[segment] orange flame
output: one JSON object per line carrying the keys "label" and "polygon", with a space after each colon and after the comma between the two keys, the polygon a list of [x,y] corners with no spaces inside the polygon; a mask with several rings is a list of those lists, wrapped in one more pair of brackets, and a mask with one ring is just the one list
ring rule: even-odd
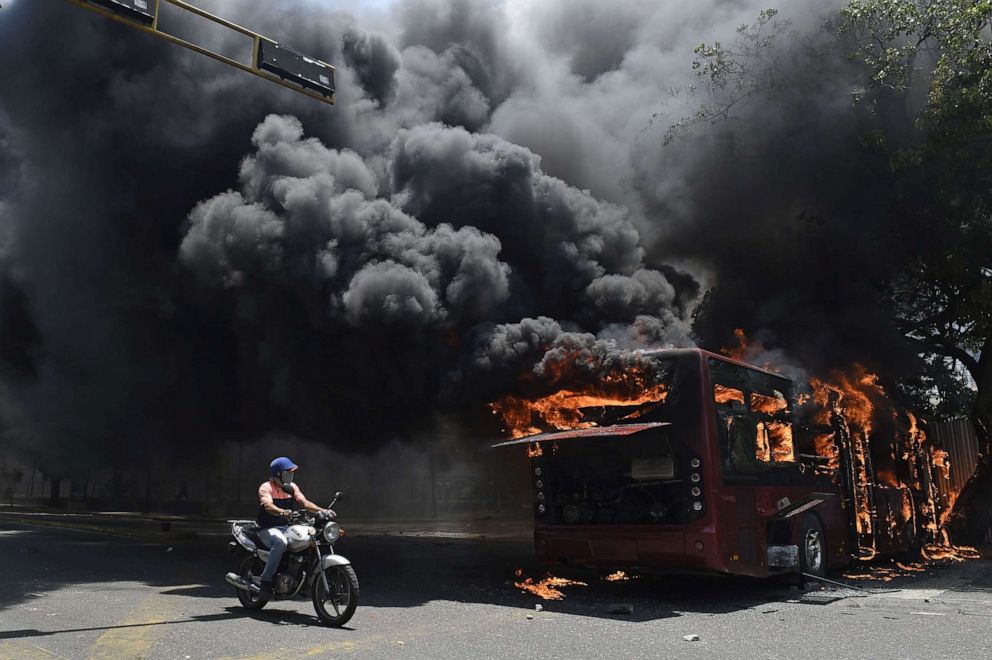
{"label": "orange flame", "polygon": [[718,384],[714,384],[714,396],[716,404],[727,404],[733,402],[739,403],[743,406],[745,402],[743,391],[733,388]]}
{"label": "orange flame", "polygon": [[756,412],[773,415],[784,412],[788,410],[788,402],[783,396],[782,398],[756,393],[751,393],[751,409]]}
{"label": "orange flame", "polygon": [[835,474],[840,466],[840,453],[835,441],[833,432],[824,434],[817,434],[813,436],[814,449],[817,455],[827,459],[823,466],[822,473],[829,474]]}
{"label": "orange flame", "polygon": [[604,580],[610,582],[627,581],[631,579],[623,570],[619,570],[615,572],[604,577]]}
{"label": "orange flame", "polygon": [[533,578],[525,577],[523,570],[518,568],[514,573],[517,578],[523,578],[522,581],[515,581],[514,586],[518,589],[537,596],[545,600],[560,600],[564,598],[564,594],[560,589],[567,586],[587,586],[587,583],[553,576],[548,576],[542,580],[535,582]]}
{"label": "orange flame", "polygon": [[[944,528],[958,493],[951,491],[946,498],[941,498],[934,479],[948,480],[950,462],[947,453],[929,443],[916,418],[889,399],[877,376],[856,362],[849,369],[833,371],[810,380],[812,394],[800,393],[796,402],[819,428],[812,437],[814,451],[822,460],[816,467],[817,474],[830,474],[837,483],[846,456],[855,509],[855,527],[859,537],[859,555],[864,560],[876,555],[875,539],[877,534],[886,534],[893,539],[899,538],[907,523],[927,532],[932,542],[924,552],[927,557],[971,557],[972,550],[953,547]],[[722,350],[725,355],[742,360],[758,358],[765,350],[760,342],[750,340],[740,328],[735,333],[736,345]],[[903,490],[903,501],[891,512],[876,511],[874,502],[877,485]],[[766,422],[758,428],[758,459],[778,458],[772,430]],[[751,409],[770,414],[781,411],[781,404],[752,395]],[[888,417],[897,430],[894,438],[877,437],[876,427]],[[906,467],[912,483],[904,483],[895,468],[900,463]],[[909,490],[923,493],[922,501],[916,501],[916,512]],[[871,444],[879,455],[872,457]]]}
{"label": "orange flame", "polygon": [[766,427],[772,456],[775,462],[795,462],[795,457],[792,426],[787,423],[773,421],[767,423]]}
{"label": "orange flame", "polygon": [[723,348],[720,352],[733,359],[745,361],[749,353],[761,351],[763,348],[759,342],[748,339],[745,332],[741,327],[734,330],[734,335],[737,342],[736,346]]}
{"label": "orange flame", "polygon": [[[633,407],[664,402],[668,394],[668,388],[664,383],[626,393],[620,392],[613,393],[581,392],[566,389],[532,400],[508,396],[490,405],[492,409],[502,417],[512,438],[518,438],[540,433],[549,427],[558,430],[589,428],[597,425],[596,421],[587,417],[589,409],[609,407]],[[639,412],[635,410],[627,418],[637,418]]]}

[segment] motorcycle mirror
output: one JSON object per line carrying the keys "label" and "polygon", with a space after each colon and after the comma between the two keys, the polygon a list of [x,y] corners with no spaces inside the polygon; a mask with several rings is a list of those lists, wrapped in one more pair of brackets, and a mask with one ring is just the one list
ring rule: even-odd
{"label": "motorcycle mirror", "polygon": [[335,493],[334,500],[339,501],[343,498],[344,493],[339,491]]}
{"label": "motorcycle mirror", "polygon": [[294,484],[290,483],[283,483],[282,488],[286,493],[292,496],[295,495],[295,488]]}

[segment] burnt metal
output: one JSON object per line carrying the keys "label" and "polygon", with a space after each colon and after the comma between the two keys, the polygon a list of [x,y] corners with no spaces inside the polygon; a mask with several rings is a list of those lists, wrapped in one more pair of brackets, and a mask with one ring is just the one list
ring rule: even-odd
{"label": "burnt metal", "polygon": [[155,21],[154,8],[154,0],[83,0],[85,2],[102,7],[114,13],[119,14],[145,25],[150,25]]}
{"label": "burnt metal", "polygon": [[334,94],[335,90],[334,75],[334,69],[328,65],[281,45],[262,41],[259,45],[256,64],[258,69],[262,70],[328,97]]}
{"label": "burnt metal", "polygon": [[787,519],[804,512],[822,503],[825,499],[818,497],[811,497],[787,505],[780,509],[778,513],[768,520]]}
{"label": "burnt metal", "polygon": [[601,427],[595,427],[557,432],[539,434],[491,445],[491,448],[496,448],[567,439],[615,436],[619,437],[632,435],[653,429],[672,425],[668,422],[649,422],[651,423],[625,424]]}

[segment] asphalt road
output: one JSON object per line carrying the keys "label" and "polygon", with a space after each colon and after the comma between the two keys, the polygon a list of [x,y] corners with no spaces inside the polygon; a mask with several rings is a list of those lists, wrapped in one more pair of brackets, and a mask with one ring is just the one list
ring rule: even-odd
{"label": "asphalt road", "polygon": [[[805,594],[775,582],[693,577],[647,577],[610,583],[591,575],[588,586],[564,587],[564,601],[542,601],[513,587],[514,568],[538,575],[527,539],[435,538],[428,533],[401,537],[372,535],[344,538],[337,549],[353,560],[361,583],[361,606],[347,629],[331,629],[319,626],[308,601],[278,602],[257,613],[242,611],[222,575],[233,568],[221,536],[185,541],[142,541],[86,532],[0,522],[0,564],[6,569],[0,588],[0,658],[157,658],[346,656],[402,658],[700,657],[713,658],[992,658],[992,577],[988,560],[933,568],[888,583],[858,582],[872,594],[849,590]],[[632,606],[632,613],[610,613],[616,603]],[[685,641],[685,635],[699,635],[699,641]]]}

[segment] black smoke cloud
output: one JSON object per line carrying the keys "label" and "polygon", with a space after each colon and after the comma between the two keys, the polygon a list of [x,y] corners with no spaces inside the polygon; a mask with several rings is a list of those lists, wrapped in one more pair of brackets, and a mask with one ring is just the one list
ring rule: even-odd
{"label": "black smoke cloud", "polygon": [[[684,3],[569,1],[406,0],[385,11],[342,12],[332,3],[205,1],[203,7],[337,65],[338,106],[329,107],[53,0],[20,0],[0,11],[0,55],[17,65],[0,69],[0,316],[3,443],[23,449],[55,470],[139,460],[153,444],[191,453],[226,438],[292,434],[349,449],[370,448],[428,429],[438,408],[469,418],[494,398],[510,392],[553,350],[611,358],[619,348],[693,344],[690,321],[710,288],[696,332],[713,348],[740,325],[816,364],[861,356],[887,340],[871,277],[857,267],[874,248],[851,229],[876,220],[860,191],[845,202],[836,190],[863,190],[865,155],[853,149],[860,124],[844,100],[852,79],[839,54],[813,70],[794,70],[797,94],[753,103],[732,130],[738,147],[732,158],[704,133],[663,149],[663,129],[687,110],[671,91],[692,82],[691,52],[700,41],[730,40],[763,6],[749,0]],[[788,8],[797,30],[816,30],[826,5],[804,1]],[[185,36],[217,38],[199,25],[182,25]]]}
{"label": "black smoke cloud", "polygon": [[[573,335],[585,341],[607,343],[579,330],[609,333],[616,344],[621,324],[643,314],[641,325],[652,324],[653,342],[687,342],[686,322],[673,311],[676,290],[661,273],[645,268],[636,227],[623,209],[595,198],[541,172],[536,155],[496,137],[434,123],[401,130],[371,168],[353,151],[332,149],[304,134],[302,124],[293,117],[271,115],[253,133],[254,152],[242,161],[238,188],[202,201],[193,210],[179,250],[180,261],[206,285],[221,289],[253,315],[238,318],[238,330],[258,332],[292,390],[285,393],[285,405],[346,382],[351,386],[326,405],[329,413],[348,400],[335,422],[363,426],[366,435],[378,435],[359,420],[339,416],[356,409],[372,420],[381,409],[390,410],[397,428],[409,428],[437,406],[483,404],[492,388],[473,387],[470,395],[458,389],[480,364],[469,357],[474,347],[488,342],[490,354],[509,325],[499,322],[524,317],[518,328],[541,327],[534,355]],[[270,314],[276,298],[290,299],[309,313],[305,329]],[[320,375],[312,351],[298,356],[301,345],[320,345],[328,351]],[[546,317],[527,319],[544,311],[565,320],[572,332]],[[310,419],[307,429],[321,429],[322,419]],[[517,377],[529,366],[513,365]]]}
{"label": "black smoke cloud", "polygon": [[[510,20],[499,5],[473,2],[407,2],[390,14],[361,19],[314,4],[304,11],[284,1],[249,8],[237,2],[205,2],[203,6],[338,65],[339,105],[332,109],[53,0],[14,3],[0,15],[0,39],[6,60],[24,64],[1,72],[4,249],[3,314],[4,443],[28,454],[54,473],[134,463],[167,445],[180,454],[196,454],[216,440],[283,432],[355,449],[368,449],[432,425],[437,408],[474,411],[489,399],[464,387],[478,351],[508,324],[550,323],[542,347],[573,335],[585,341],[688,342],[683,274],[646,259],[636,215],[620,200],[607,201],[544,172],[539,155],[484,130],[497,109],[534,74],[505,40]],[[187,36],[217,38],[171,17]]]}

